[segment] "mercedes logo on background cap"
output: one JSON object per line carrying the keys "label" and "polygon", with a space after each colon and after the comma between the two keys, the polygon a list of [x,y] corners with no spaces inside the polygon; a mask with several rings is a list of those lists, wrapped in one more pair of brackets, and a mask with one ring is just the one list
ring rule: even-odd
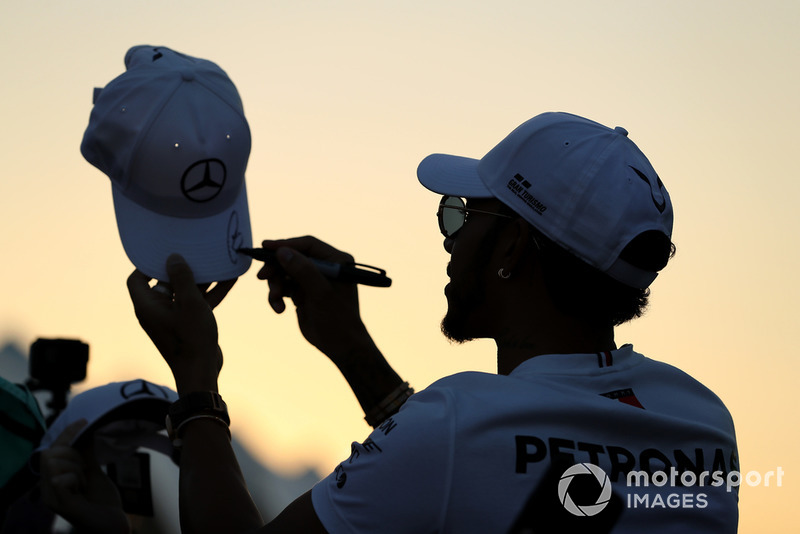
{"label": "mercedes logo on background cap", "polygon": [[142,379],[139,379],[123,383],[120,389],[120,393],[123,398],[128,399],[135,396],[139,396],[143,395],[148,396],[159,396],[168,399],[168,394],[161,388]]}
{"label": "mercedes logo on background cap", "polygon": [[208,202],[218,196],[224,186],[227,176],[225,164],[219,159],[214,158],[199,161],[189,166],[182,176],[181,183],[181,189],[184,196],[188,199],[195,202]]}

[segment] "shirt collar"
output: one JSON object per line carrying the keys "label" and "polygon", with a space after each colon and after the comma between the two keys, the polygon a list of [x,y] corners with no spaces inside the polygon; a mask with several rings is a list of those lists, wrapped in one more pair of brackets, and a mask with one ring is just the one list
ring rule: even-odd
{"label": "shirt collar", "polygon": [[632,345],[626,344],[615,350],[606,352],[579,354],[550,354],[535,356],[523,362],[512,371],[509,376],[520,378],[537,375],[548,374],[590,375],[607,373],[629,368],[641,362],[645,357],[634,351]]}

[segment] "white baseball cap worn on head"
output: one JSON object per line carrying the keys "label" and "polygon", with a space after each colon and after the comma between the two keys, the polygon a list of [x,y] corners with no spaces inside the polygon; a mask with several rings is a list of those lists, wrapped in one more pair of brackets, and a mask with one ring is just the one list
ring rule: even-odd
{"label": "white baseball cap worn on head", "polygon": [[143,46],[132,47],[125,56],[126,71],[102,89],[96,89],[94,105],[81,146],[83,157],[110,177],[118,229],[126,254],[137,268],[150,277],[166,281],[165,259],[172,253],[180,253],[192,269],[198,283],[234,279],[248,270],[251,260],[237,252],[239,248],[251,246],[252,240],[245,182],[245,172],[251,146],[250,132],[238,91],[225,72],[213,62],[181,54],[166,47]]}
{"label": "white baseball cap worn on head", "polygon": [[141,379],[122,382],[115,382],[87,390],[75,396],[48,428],[36,452],[40,452],[51,446],[69,424],[84,418],[88,423],[73,440],[71,445],[80,446],[93,439],[95,457],[101,465],[129,456],[142,446],[171,456],[172,444],[166,434],[159,432],[165,428],[165,419],[170,405],[179,399],[177,393],[170,389]]}
{"label": "white baseball cap worn on head", "polygon": [[641,269],[620,258],[621,251],[637,236],[648,231],[658,231],[671,238],[673,213],[670,197],[648,159],[628,137],[628,132],[620,127],[612,129],[579,116],[563,113],[543,113],[529,120],[518,127],[480,160],[443,154],[431,154],[421,162],[417,171],[420,182],[427,188],[439,194],[471,198],[497,198],[552,240],[587,263],[626,285],[641,288],[649,286],[659,273]]}

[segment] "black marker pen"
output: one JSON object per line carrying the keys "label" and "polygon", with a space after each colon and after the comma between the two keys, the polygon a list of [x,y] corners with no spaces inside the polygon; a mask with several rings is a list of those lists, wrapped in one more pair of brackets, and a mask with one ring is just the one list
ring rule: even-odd
{"label": "black marker pen", "polygon": [[[377,287],[390,287],[392,280],[386,276],[386,271],[382,269],[357,263],[337,263],[313,258],[309,258],[325,277],[330,279]],[[236,251],[259,261],[278,263],[275,250],[263,248],[240,248]]]}

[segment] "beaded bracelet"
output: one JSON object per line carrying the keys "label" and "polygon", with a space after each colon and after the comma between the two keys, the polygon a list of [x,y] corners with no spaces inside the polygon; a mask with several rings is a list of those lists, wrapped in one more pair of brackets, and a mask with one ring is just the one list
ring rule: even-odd
{"label": "beaded bracelet", "polygon": [[401,406],[405,403],[408,398],[414,394],[414,389],[410,387],[409,382],[404,382],[384,399],[375,407],[368,412],[365,417],[366,422],[374,428],[378,427],[384,420],[398,411]]}

